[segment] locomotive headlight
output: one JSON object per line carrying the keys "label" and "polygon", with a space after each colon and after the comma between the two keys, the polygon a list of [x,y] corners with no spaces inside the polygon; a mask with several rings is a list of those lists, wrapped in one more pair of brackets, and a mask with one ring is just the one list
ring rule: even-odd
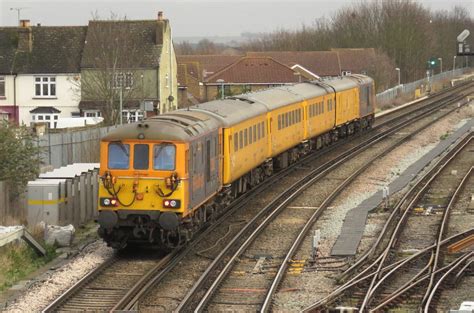
{"label": "locomotive headlight", "polygon": [[118,204],[118,200],[114,198],[100,198],[100,205],[106,207],[117,206]]}
{"label": "locomotive headlight", "polygon": [[175,199],[171,199],[169,200],[163,200],[163,207],[166,208],[171,208],[175,209],[180,208],[180,200]]}

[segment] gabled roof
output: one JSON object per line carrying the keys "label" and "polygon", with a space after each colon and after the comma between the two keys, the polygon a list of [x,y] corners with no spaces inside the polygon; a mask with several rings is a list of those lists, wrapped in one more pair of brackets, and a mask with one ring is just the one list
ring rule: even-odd
{"label": "gabled roof", "polygon": [[[81,56],[87,27],[83,26],[63,26],[59,27],[41,26],[35,26],[30,28],[10,27],[0,27],[0,73],[6,74],[11,73],[25,74],[71,73],[79,73]],[[17,49],[18,45],[20,31],[31,31],[32,48],[31,51],[21,51]]]}
{"label": "gabled roof", "polygon": [[214,74],[218,71],[240,59],[243,55],[181,55],[177,57],[177,63],[180,64],[184,63],[188,64],[192,63],[196,65],[198,63],[200,73],[193,76],[199,79],[202,77],[205,79],[210,76]]}
{"label": "gabled roof", "polygon": [[[124,68],[130,67],[139,68],[156,68],[159,64],[159,58],[161,53],[164,28],[169,25],[167,20],[137,20],[131,21],[126,20],[122,21],[90,21],[88,27],[81,67],[86,68],[93,68],[98,67],[97,60],[98,53],[108,53],[115,49],[134,50],[134,54],[119,53],[119,55],[124,55],[125,59],[119,60]],[[119,42],[118,46],[115,44]]]}
{"label": "gabled roof", "polygon": [[337,52],[331,51],[270,51],[268,52],[248,52],[247,56],[268,56],[290,67],[297,64],[317,75],[322,76],[336,76],[340,75],[340,66]]}
{"label": "gabled roof", "polygon": [[374,66],[375,58],[375,48],[360,48],[358,49],[346,48],[344,49],[330,49],[333,51],[337,52],[339,56],[341,71],[348,70],[357,73],[362,73],[362,71],[366,71],[370,70]]}
{"label": "gabled roof", "polygon": [[218,83],[217,81],[221,79],[228,83],[248,84],[253,83],[269,84],[276,83],[287,83],[298,82],[299,78],[291,68],[269,57],[243,57],[243,58],[219,71],[207,79],[207,83]]}
{"label": "gabled roof", "polygon": [[53,107],[38,107],[30,111],[30,113],[39,114],[56,114],[61,113],[61,111]]}

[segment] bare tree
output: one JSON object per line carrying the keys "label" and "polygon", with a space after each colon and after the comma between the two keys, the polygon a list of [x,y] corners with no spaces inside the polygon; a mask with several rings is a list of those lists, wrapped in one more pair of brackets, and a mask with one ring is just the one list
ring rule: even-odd
{"label": "bare tree", "polygon": [[[443,58],[446,66],[448,60],[452,60],[454,54],[456,36],[465,28],[474,29],[474,21],[465,8],[455,7],[450,11],[438,11],[432,12],[413,0],[375,0],[373,1],[362,1],[352,5],[344,7],[334,13],[330,19],[320,19],[310,26],[303,25],[298,31],[289,31],[281,29],[253,40],[243,46],[244,50],[250,51],[293,50],[301,51],[310,50],[328,50],[332,48],[376,48],[379,52],[388,55],[401,70],[402,82],[412,81],[424,77],[427,66],[427,61],[432,57]],[[394,71],[393,63],[381,59],[377,66],[376,72],[385,78],[383,85],[387,80],[392,75],[383,74],[384,71]]]}
{"label": "bare tree", "polygon": [[139,98],[140,92],[143,93],[143,86],[137,76],[146,52],[140,43],[141,37],[134,35],[135,22],[113,15],[107,20],[99,20],[97,16],[89,23],[81,66],[82,70],[80,84],[82,99],[95,101],[100,103],[100,110],[106,124],[110,125],[115,124],[119,121],[121,112],[119,107],[121,98],[123,103]]}

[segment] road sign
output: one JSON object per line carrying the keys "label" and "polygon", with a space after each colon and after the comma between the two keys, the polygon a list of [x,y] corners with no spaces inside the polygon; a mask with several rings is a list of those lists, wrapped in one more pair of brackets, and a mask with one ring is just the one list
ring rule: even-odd
{"label": "road sign", "polygon": [[470,34],[469,30],[467,29],[466,29],[458,35],[457,40],[459,42],[463,42]]}

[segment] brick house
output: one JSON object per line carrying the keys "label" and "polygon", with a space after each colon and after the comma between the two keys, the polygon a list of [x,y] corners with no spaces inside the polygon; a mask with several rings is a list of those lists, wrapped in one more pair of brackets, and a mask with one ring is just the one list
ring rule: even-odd
{"label": "brick house", "polygon": [[243,57],[237,61],[218,71],[208,78],[203,82],[204,98],[208,101],[221,97],[230,96],[259,90],[282,85],[295,83],[306,79],[301,77],[299,74],[287,66],[269,57]]}
{"label": "brick house", "polygon": [[[187,98],[193,97],[201,102],[207,101],[216,97],[216,93],[219,85],[215,80],[220,79],[214,76],[224,70],[229,77],[232,71],[241,69],[242,65],[233,65],[244,59],[251,60],[257,58],[270,58],[273,66],[277,67],[286,66],[286,72],[290,69],[304,80],[312,80],[321,77],[331,77],[347,75],[352,73],[369,74],[374,70],[375,49],[370,48],[361,49],[334,49],[330,51],[283,51],[249,52],[245,55],[183,55],[177,57],[178,63],[186,68],[182,73],[180,84],[186,84]],[[257,85],[263,86],[278,85],[269,83],[268,77],[264,77],[262,73],[247,74],[249,81],[245,82],[232,78],[233,82],[227,81],[221,77],[226,83],[224,87],[226,93],[233,94],[237,93],[239,89],[243,91],[249,90],[246,85],[253,85],[253,90],[257,89]],[[254,72],[262,70],[257,66],[247,66],[246,71]],[[289,80],[283,83],[289,83],[295,80]],[[280,79],[274,76],[273,80]],[[274,62],[278,62],[278,66]]]}

